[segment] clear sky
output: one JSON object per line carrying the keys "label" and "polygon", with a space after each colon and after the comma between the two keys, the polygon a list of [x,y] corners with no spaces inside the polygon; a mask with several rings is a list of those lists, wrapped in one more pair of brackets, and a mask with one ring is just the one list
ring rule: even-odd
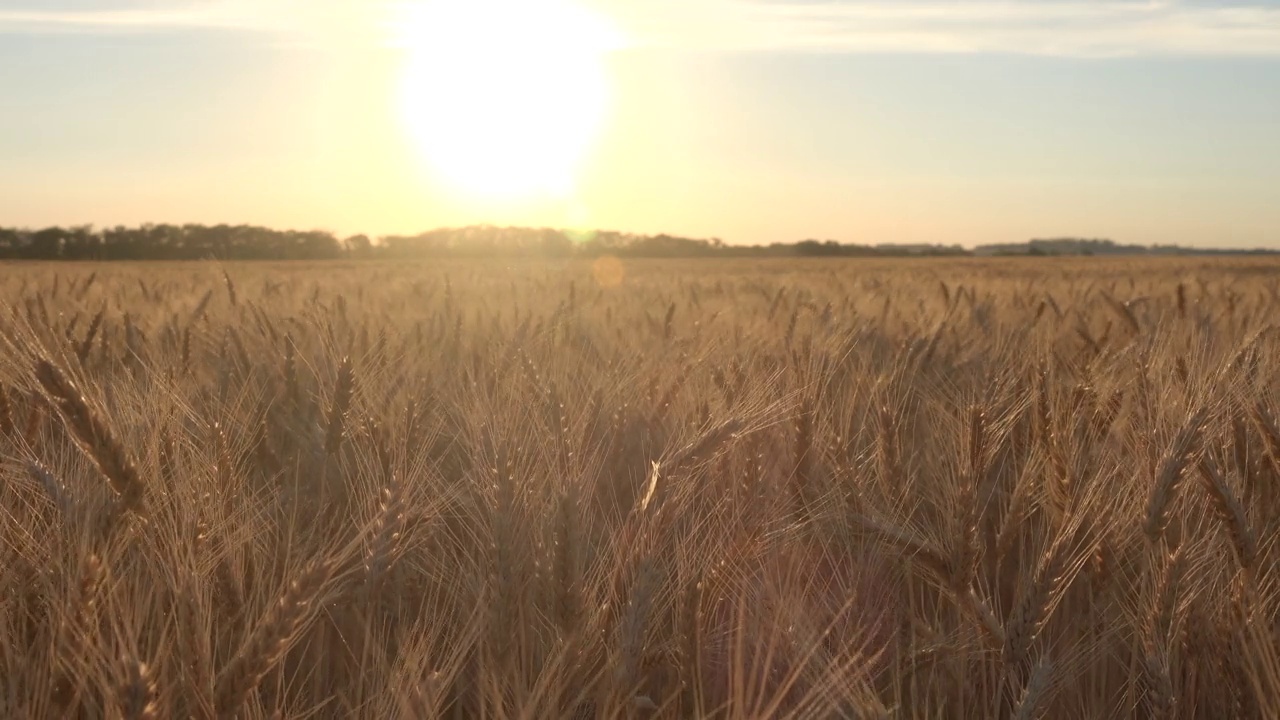
{"label": "clear sky", "polygon": [[1280,0],[405,0],[0,0],[0,226],[221,222],[382,234],[483,222],[664,232],[753,243],[814,238],[859,242],[987,243],[1066,235],[1114,238],[1121,242],[1280,247]]}

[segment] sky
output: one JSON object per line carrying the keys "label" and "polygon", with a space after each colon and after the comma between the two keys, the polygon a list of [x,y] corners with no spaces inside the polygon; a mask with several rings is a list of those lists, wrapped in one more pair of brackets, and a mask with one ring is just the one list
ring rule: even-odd
{"label": "sky", "polygon": [[762,243],[818,238],[863,243],[983,244],[1062,236],[1110,238],[1127,243],[1280,248],[1280,0],[278,0],[0,0],[0,226],[221,222],[380,235],[478,223],[612,229]]}

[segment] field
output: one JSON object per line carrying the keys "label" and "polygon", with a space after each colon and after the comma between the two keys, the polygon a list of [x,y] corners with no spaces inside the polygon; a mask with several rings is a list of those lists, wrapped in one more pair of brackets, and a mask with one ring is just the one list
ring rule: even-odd
{"label": "field", "polygon": [[685,718],[1118,718],[1280,717],[1279,549],[1280,511],[1280,262],[1242,259],[456,262],[451,264],[15,264],[3,266],[0,368],[0,716],[146,718]]}

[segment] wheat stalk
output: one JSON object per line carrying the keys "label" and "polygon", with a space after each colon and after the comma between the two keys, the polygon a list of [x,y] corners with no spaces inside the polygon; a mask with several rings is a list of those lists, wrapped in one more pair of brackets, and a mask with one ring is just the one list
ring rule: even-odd
{"label": "wheat stalk", "polygon": [[194,326],[205,318],[208,306],[213,296],[213,290],[208,290],[202,297],[193,310],[188,321],[188,326]]}
{"label": "wheat stalk", "polygon": [[14,413],[9,390],[4,384],[0,383],[0,435],[9,439],[14,439],[16,432],[16,428],[14,420]]}
{"label": "wheat stalk", "polygon": [[576,484],[570,482],[568,487],[560,496],[557,505],[553,564],[556,598],[555,602],[556,618],[562,632],[566,634],[571,633],[576,629],[582,612],[582,596],[580,560],[582,538],[579,520],[580,507]]}
{"label": "wheat stalk", "polygon": [[105,577],[105,566],[98,554],[90,554],[83,558],[80,566],[78,580],[72,603],[64,612],[57,630],[54,647],[57,653],[58,668],[52,685],[54,702],[67,709],[75,702],[83,682],[74,669],[77,663],[83,661],[89,639],[93,633],[93,622],[99,594]]}

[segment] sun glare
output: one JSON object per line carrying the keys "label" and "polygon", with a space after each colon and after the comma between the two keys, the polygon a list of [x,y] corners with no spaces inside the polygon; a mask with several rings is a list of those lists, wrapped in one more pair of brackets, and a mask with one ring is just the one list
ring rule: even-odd
{"label": "sun glare", "polygon": [[604,63],[605,55],[619,40],[608,21],[570,0],[428,0],[408,6],[395,31],[406,56],[402,88],[403,120],[431,175],[454,190],[484,199],[526,199],[538,196],[565,197],[572,193],[577,170],[601,128],[607,107],[609,86]]}

